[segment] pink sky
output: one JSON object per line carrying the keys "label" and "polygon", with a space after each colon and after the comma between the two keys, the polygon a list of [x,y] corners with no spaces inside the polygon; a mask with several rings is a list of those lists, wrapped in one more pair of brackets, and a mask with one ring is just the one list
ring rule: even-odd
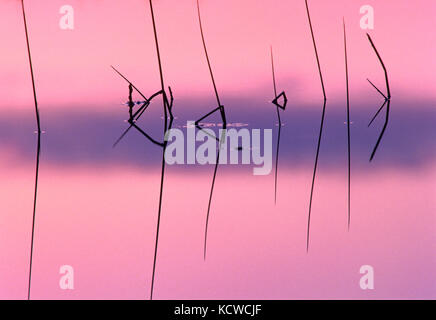
{"label": "pink sky", "polygon": [[[42,108],[89,107],[109,108],[126,98],[126,86],[108,66],[112,64],[117,66],[148,94],[157,90],[159,83],[149,7],[147,2],[142,0],[122,1],[68,1],[75,8],[75,31],[64,31],[59,28],[59,8],[63,3],[54,0],[40,1],[26,1],[39,100]],[[255,95],[268,100],[272,94],[269,55],[269,46],[273,45],[275,50],[278,84],[294,101],[315,102],[321,98],[319,80],[303,1],[201,0],[206,37],[219,89],[224,97],[239,95],[246,96]],[[350,70],[352,98],[375,93],[366,81],[367,76],[383,88],[383,74],[375,55],[359,25],[361,5],[370,4],[375,8],[375,29],[370,32],[389,69],[394,97],[420,97],[426,99],[435,99],[433,87],[436,48],[432,31],[435,27],[436,2],[429,0],[418,0],[411,5],[409,0],[383,1],[338,1],[311,0],[310,6],[329,98],[344,99],[344,75],[342,29],[342,16],[346,19],[348,29]],[[213,93],[202,49],[194,0],[173,1],[161,0],[154,3],[167,84],[172,86],[178,97],[208,96]],[[32,99],[22,19],[18,0],[9,0],[0,2],[0,37],[5,45],[2,47],[0,85],[3,89],[0,97],[4,108],[27,108]]]}

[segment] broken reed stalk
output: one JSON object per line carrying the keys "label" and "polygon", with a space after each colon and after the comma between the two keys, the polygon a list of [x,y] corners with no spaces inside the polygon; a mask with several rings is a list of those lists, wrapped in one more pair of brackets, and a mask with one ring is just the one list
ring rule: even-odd
{"label": "broken reed stalk", "polygon": [[[142,92],[131,82],[121,73],[115,67],[111,66],[112,69],[118,74],[127,82],[129,83],[129,120],[130,125],[122,134],[116,141],[113,145],[114,149],[118,144],[132,128],[136,129],[153,143],[159,146],[163,147],[163,143],[158,142],[146,133],[135,124],[148,108],[152,100],[159,95],[163,94],[162,90],[158,91],[148,98],[146,98]],[[142,105],[134,114],[132,109],[134,105],[134,103],[131,97],[131,90],[134,89],[142,96],[145,101],[142,102]]]}
{"label": "broken reed stalk", "polygon": [[386,129],[389,122],[391,95],[388,73],[385,65],[372,39],[367,32],[367,36],[370,43],[377,56],[378,59],[383,69],[385,77],[385,81],[387,93],[385,96],[368,78],[369,83],[385,98],[384,102],[370,122],[368,126],[370,126],[375,119],[386,105],[386,110],[385,121],[381,132],[380,133],[376,143],[371,154],[370,158],[370,162],[372,161],[383,137]]}
{"label": "broken reed stalk", "polygon": [[311,21],[309,8],[307,0],[305,0],[307,15],[309,23],[311,34],[313,44],[317,63],[320,78],[324,100],[323,104],[321,121],[318,140],[313,175],[311,188],[308,217],[307,232],[306,250],[309,251],[310,231],[311,214],[313,195],[317,168],[318,164],[319,154],[322,137],[325,116],[326,104],[327,100],[323,78],[316,43],[313,29]]}
{"label": "broken reed stalk", "polygon": [[208,204],[204,236],[204,246],[203,257],[206,261],[207,248],[208,230],[210,214],[211,205],[217,173],[219,164],[220,154],[221,149],[226,137],[226,132],[227,124],[225,110],[223,105],[221,104],[210,61],[204,35],[201,18],[201,14],[200,9],[199,0],[197,0],[197,11],[200,30],[202,41],[203,46],[209,70],[215,94],[217,102],[218,107],[214,109],[201,118],[195,122],[196,127],[201,130],[200,122],[214,113],[219,111],[221,116],[222,122],[222,128],[223,128],[221,136],[219,140],[219,148],[217,152],[217,158],[214,170]]}
{"label": "broken reed stalk", "polygon": [[[280,108],[285,110],[288,101],[286,95],[285,91],[283,91],[277,96],[277,89],[275,73],[274,59],[272,45],[271,47],[271,56],[272,76],[273,80],[274,94],[275,98],[272,102],[276,107],[278,122],[279,129],[278,130],[278,136],[276,150],[275,174],[275,184],[274,201],[275,205],[277,201],[277,189],[278,173],[279,153],[281,133],[281,129],[282,125],[280,113]],[[279,100],[282,96],[283,100],[283,105],[280,105]]]}
{"label": "broken reed stalk", "polygon": [[[153,263],[152,280],[150,291],[150,300],[154,299],[153,298],[154,286],[155,279],[156,265],[158,250],[159,236],[161,217],[162,206],[163,192],[163,188],[165,172],[165,153],[167,146],[168,142],[165,138],[166,131],[171,129],[173,120],[174,118],[172,114],[172,101],[170,106],[168,103],[168,100],[165,91],[164,79],[163,75],[161,58],[160,54],[158,38],[155,19],[153,7],[152,0],[149,0],[151,15],[152,19],[156,50],[157,54],[159,69],[162,95],[163,99],[164,117],[164,136],[162,157],[160,190],[159,203],[156,231],[155,246]],[[168,111],[170,115],[170,122],[168,126]],[[171,94],[171,88],[170,91]]]}
{"label": "broken reed stalk", "polygon": [[[161,174],[160,186],[159,203],[157,219],[154,252],[152,273],[150,291],[150,300],[153,300],[158,250],[159,238],[163,198],[163,189],[165,174],[165,154],[168,142],[165,137],[166,133],[172,128],[174,118],[172,110],[174,100],[171,88],[169,86],[170,100],[169,102],[165,89],[165,88],[158,38],[152,0],[149,0],[152,21],[159,69],[160,76],[161,90],[152,95],[150,98],[146,98],[144,94],[129,80],[115,68],[111,66],[125,81],[129,83],[129,100],[128,104],[129,108],[129,119],[128,121],[130,125],[123,133],[119,139],[114,143],[113,147],[115,147],[123,138],[131,128],[135,128],[140,133],[151,142],[156,145],[162,147],[163,151],[162,153]],[[162,95],[164,112],[164,123],[163,142],[160,142],[154,139],[136,124],[136,123],[148,108],[153,98],[154,98],[161,94]],[[134,103],[132,97],[133,88],[143,97],[142,106],[135,112],[133,112]]]}
{"label": "broken reed stalk", "polygon": [[33,207],[32,226],[31,243],[31,247],[29,265],[28,293],[28,300],[30,300],[31,294],[32,263],[33,263],[34,238],[35,230],[36,211],[37,203],[38,186],[39,172],[40,154],[41,146],[41,128],[39,111],[38,107],[33,68],[29,39],[26,16],[24,4],[24,0],[21,0],[23,21],[24,23],[26,40],[28,56],[32,83],[34,102],[35,111],[37,127],[37,147],[36,158],[35,179],[34,196]]}

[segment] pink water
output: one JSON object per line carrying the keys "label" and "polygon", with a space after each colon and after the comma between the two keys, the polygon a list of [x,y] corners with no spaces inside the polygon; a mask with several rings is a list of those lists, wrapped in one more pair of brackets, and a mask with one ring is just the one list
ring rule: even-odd
{"label": "pink water", "polygon": [[[306,253],[305,242],[311,169],[280,170],[278,204],[273,203],[273,176],[256,177],[244,172],[239,173],[223,166],[217,181],[211,213],[207,261],[203,261],[203,234],[211,172],[186,174],[169,167],[165,183],[164,201],[155,289],[155,299],[242,299],[349,298],[366,299],[395,298],[435,298],[436,285],[434,180],[436,176],[435,167],[429,167],[413,172],[390,170],[383,172],[358,172],[353,175],[351,231],[347,232],[346,177],[342,172],[320,172],[315,191],[312,219],[310,251]],[[137,171],[122,167],[108,169],[88,168],[65,169],[42,166],[36,227],[32,299],[127,299],[148,299],[153,253],[159,181],[157,172]],[[33,172],[31,168],[16,168],[8,171],[1,181],[0,249],[2,260],[0,267],[0,299],[26,298],[32,205]],[[361,265],[372,265],[375,272],[375,290],[362,290],[359,285]],[[60,265],[71,265],[74,269],[75,290],[60,290]]]}

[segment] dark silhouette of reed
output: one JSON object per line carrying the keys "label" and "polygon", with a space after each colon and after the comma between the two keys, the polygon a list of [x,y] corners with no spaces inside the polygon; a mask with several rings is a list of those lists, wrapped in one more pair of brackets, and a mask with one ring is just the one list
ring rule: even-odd
{"label": "dark silhouette of reed", "polygon": [[[124,79],[129,83],[129,100],[128,104],[129,110],[129,119],[128,121],[130,125],[127,129],[117,141],[114,146],[122,139],[131,128],[135,128],[139,132],[152,143],[159,146],[163,149],[162,155],[159,203],[156,230],[155,245],[153,262],[152,277],[150,291],[150,300],[154,299],[153,298],[156,268],[158,251],[159,237],[163,197],[163,189],[165,173],[165,154],[168,143],[166,137],[166,133],[172,128],[174,117],[172,111],[174,99],[171,88],[169,86],[170,101],[168,98],[165,89],[164,79],[157,32],[152,0],[149,0],[149,2],[153,27],[160,77],[161,90],[157,92],[147,99],[126,77],[113,67],[112,68]],[[164,138],[163,142],[159,142],[153,138],[142,129],[136,123],[146,110],[150,104],[151,100],[160,95],[162,95],[164,115],[164,130],[163,134]],[[133,89],[135,89],[145,100],[135,113],[133,109],[135,105],[132,98]]]}
{"label": "dark silhouette of reed", "polygon": [[222,122],[222,133],[220,138],[215,137],[218,142],[219,140],[219,148],[217,154],[217,158],[214,170],[209,199],[208,206],[205,228],[204,241],[204,260],[206,259],[207,247],[208,226],[209,224],[210,211],[214,188],[219,164],[220,154],[221,149],[224,142],[226,138],[226,132],[227,124],[225,110],[223,105],[221,104],[212,69],[205,40],[202,24],[199,0],[197,0],[197,9],[199,24],[203,46],[209,70],[217,102],[218,107],[214,109],[205,115],[195,122],[196,127],[200,130],[203,130],[200,123],[202,121],[206,118],[218,111],[219,111],[221,116]]}
{"label": "dark silhouette of reed", "polygon": [[[156,97],[162,94],[165,91],[160,90],[148,98],[145,97],[141,91],[121,73],[115,67],[111,66],[112,69],[117,73],[125,80],[129,83],[129,101],[127,105],[129,106],[129,118],[128,122],[130,125],[122,134],[116,141],[113,145],[115,148],[121,140],[126,136],[130,129],[134,128],[138,131],[148,139],[154,144],[163,147],[164,145],[163,143],[159,142],[153,138],[139,127],[136,123],[148,108],[152,100]],[[142,106],[135,111],[133,109],[135,105],[136,105],[132,99],[132,95],[133,89],[141,95],[145,101],[141,102]],[[171,89],[169,87],[171,99],[173,99]]]}
{"label": "dark silhouette of reed", "polygon": [[348,167],[348,230],[350,229],[351,211],[351,143],[350,124],[351,126],[350,119],[350,110],[349,87],[349,83],[348,62],[347,45],[346,30],[345,19],[343,20],[344,40],[345,63],[346,79],[346,83],[347,105],[347,145]]}
{"label": "dark silhouette of reed", "polygon": [[382,95],[384,99],[383,103],[369,123],[368,127],[370,126],[385,106],[386,106],[386,110],[385,121],[381,132],[380,133],[376,143],[371,154],[370,163],[373,159],[381,141],[384,135],[386,129],[389,122],[390,107],[391,99],[391,94],[388,76],[387,70],[383,61],[372,39],[367,32],[367,36],[370,43],[377,56],[378,59],[383,69],[385,77],[386,89],[387,93],[386,95],[379,89],[368,79],[367,79],[370,84]]}
{"label": "dark silhouette of reed", "polygon": [[[275,188],[274,199],[275,205],[277,200],[277,187],[278,173],[279,151],[280,146],[281,130],[282,124],[280,114],[280,109],[285,110],[287,105],[288,100],[285,91],[283,91],[277,96],[277,90],[275,74],[274,59],[272,45],[271,47],[271,56],[272,74],[273,80],[274,94],[275,98],[272,102],[276,107],[278,122],[279,129],[278,130],[278,136],[276,150],[275,174]],[[280,104],[280,99],[283,99],[283,104]]]}
{"label": "dark silhouette of reed", "polygon": [[33,260],[34,242],[35,226],[36,214],[37,200],[38,190],[39,168],[40,161],[41,141],[41,128],[39,111],[38,106],[33,68],[29,39],[25,9],[24,0],[21,0],[22,12],[23,19],[25,31],[26,40],[30,70],[32,83],[34,102],[35,111],[37,127],[37,149],[36,156],[35,179],[34,195],[33,208],[32,225],[31,244],[29,267],[28,292],[28,300],[30,300],[31,294],[31,288],[32,268]]}
{"label": "dark silhouette of reed", "polygon": [[320,63],[319,57],[316,44],[314,33],[311,21],[309,8],[307,0],[305,0],[307,15],[309,23],[311,35],[313,43],[317,64],[321,83],[324,101],[323,103],[321,123],[320,126],[318,141],[314,168],[311,189],[310,197],[308,218],[307,233],[307,237],[306,250],[309,251],[310,230],[311,214],[313,195],[319,156],[320,147],[321,145],[322,135],[324,123],[326,106],[327,100],[323,78]]}

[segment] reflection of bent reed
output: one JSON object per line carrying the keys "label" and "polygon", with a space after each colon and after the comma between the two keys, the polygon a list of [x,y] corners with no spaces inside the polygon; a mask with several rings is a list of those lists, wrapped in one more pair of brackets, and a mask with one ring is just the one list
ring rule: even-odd
{"label": "reflection of bent reed", "polygon": [[[204,237],[204,259],[206,259],[207,247],[208,226],[209,224],[210,211],[214,188],[218,169],[220,156],[220,152],[223,144],[226,138],[226,134],[227,124],[225,110],[223,105],[221,104],[212,69],[208,53],[203,31],[202,25],[200,8],[199,1],[197,0],[197,9],[199,24],[203,46],[209,70],[214,89],[218,107],[214,109],[210,112],[205,115],[195,122],[195,126],[200,130],[204,130],[199,123],[219,110],[222,122],[222,126],[223,130],[220,138],[214,137],[219,143],[219,147],[217,153],[217,162],[216,160],[212,181],[208,204],[208,208],[207,212]],[[203,131],[208,135],[210,135],[207,131]]]}
{"label": "reflection of bent reed", "polygon": [[31,288],[32,269],[33,257],[34,242],[35,226],[36,215],[37,197],[38,191],[39,169],[40,160],[41,140],[41,130],[40,119],[35,86],[35,82],[31,54],[27,24],[24,4],[24,0],[21,0],[23,20],[24,24],[29,63],[32,83],[34,102],[35,111],[37,127],[37,149],[36,156],[35,179],[34,195],[33,206],[32,227],[31,242],[31,246],[29,264],[28,294],[28,300],[30,300]]}
{"label": "reflection of bent reed", "polygon": [[[277,187],[278,173],[279,153],[281,133],[281,129],[282,125],[280,114],[280,109],[285,110],[288,102],[287,97],[285,91],[283,91],[277,96],[277,90],[275,73],[273,50],[271,46],[271,56],[272,74],[273,80],[274,94],[275,98],[272,102],[276,107],[277,114],[278,120],[278,134],[276,150],[275,174],[275,184],[274,201],[275,205],[277,201]],[[278,101],[283,98],[283,105]]]}
{"label": "reflection of bent reed", "polygon": [[370,161],[372,161],[383,137],[386,129],[389,122],[390,107],[391,99],[391,94],[388,76],[387,70],[384,63],[369,34],[367,36],[373,49],[375,52],[382,67],[384,71],[385,79],[387,94],[383,94],[381,90],[380,90],[368,79],[367,79],[370,84],[376,89],[378,93],[382,95],[384,99],[383,103],[369,123],[368,126],[369,127],[377,117],[384,107],[386,106],[386,111],[384,124],[381,132],[380,133],[376,143],[371,154]]}
{"label": "reflection of bent reed", "polygon": [[[171,130],[174,118],[172,110],[174,99],[171,89],[169,86],[170,100],[169,102],[165,89],[162,67],[158,40],[153,8],[152,0],[149,1],[154,33],[161,83],[161,90],[154,94],[148,99],[125,77],[117,70],[113,66],[112,68],[125,80],[129,83],[129,119],[128,121],[130,125],[124,132],[119,139],[115,142],[114,146],[116,146],[132,127],[134,128],[155,145],[162,147],[161,177],[160,188],[159,203],[157,220],[155,244],[153,263],[152,276],[150,291],[150,300],[153,299],[154,286],[155,278],[157,257],[162,206],[164,177],[165,175],[165,154],[168,142],[165,137],[167,131]],[[164,113],[164,140],[160,142],[154,139],[136,124],[136,123],[144,113],[150,104],[151,100],[162,94]],[[134,104],[132,98],[133,87],[145,100],[135,113],[133,113]]]}
{"label": "reflection of bent reed", "polygon": [[[164,100],[166,101],[165,106],[168,104],[166,94],[165,92],[161,90],[153,94],[150,98],[146,98],[137,88],[134,84],[129,81],[125,76],[118,71],[115,67],[111,66],[121,77],[129,83],[129,108],[133,108],[134,103],[133,102],[131,92],[131,87],[142,96],[145,101],[141,103],[143,104],[134,112],[130,112],[128,122],[130,125],[122,134],[116,141],[113,145],[115,148],[118,144],[133,127],[153,143],[159,146],[163,147],[163,143],[158,142],[140,128],[136,123],[148,108],[152,100],[156,97],[160,95],[165,95]],[[166,107],[171,116],[171,110],[173,99],[171,88],[169,86],[170,97],[171,101],[169,104],[169,108]]]}
{"label": "reflection of bent reed", "polygon": [[307,240],[306,247],[307,251],[309,250],[310,230],[311,213],[314,188],[315,181],[320,149],[321,142],[324,123],[326,106],[327,100],[323,78],[315,39],[312,25],[310,15],[308,4],[307,0],[305,0],[307,14],[311,33],[315,54],[319,73],[322,89],[324,101],[323,103],[321,123],[320,126],[318,141],[314,168],[311,189],[310,197],[308,218],[307,233]]}

